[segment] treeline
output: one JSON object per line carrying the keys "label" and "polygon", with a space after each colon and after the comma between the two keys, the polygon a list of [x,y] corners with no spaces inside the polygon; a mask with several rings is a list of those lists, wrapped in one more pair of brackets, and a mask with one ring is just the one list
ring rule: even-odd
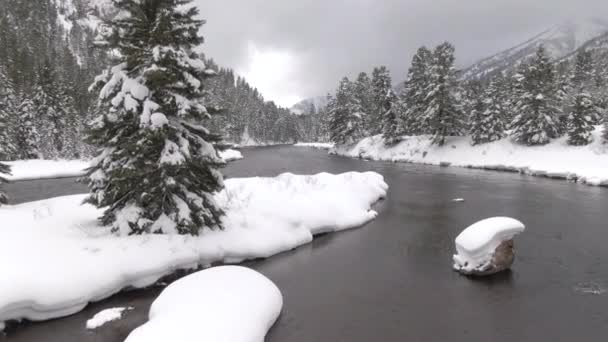
{"label": "treeline", "polygon": [[[591,143],[594,126],[606,122],[605,114],[608,106],[608,66],[601,54],[582,49],[574,57],[554,63],[541,45],[535,55],[524,62],[515,71],[500,74],[484,79],[460,81],[455,66],[454,46],[446,42],[431,50],[422,46],[414,56],[407,77],[403,91],[398,94],[394,93],[388,70],[384,66],[374,69],[371,79],[362,72],[354,82],[345,77],[340,83],[328,106],[330,136],[332,141],[338,144],[348,144],[372,135],[382,134],[387,145],[395,144],[405,136],[420,135],[429,135],[435,144],[444,145],[447,137],[470,135],[472,144],[484,144],[510,136],[524,145],[540,145],[548,143],[552,139],[567,135],[569,145],[585,145]],[[604,138],[608,140],[608,129],[604,129]]]}
{"label": "treeline", "polygon": [[[93,148],[84,143],[88,122],[97,115],[98,96],[87,90],[109,59],[104,51],[94,46],[99,18],[111,15],[112,11],[87,0],[60,1],[50,0],[3,0],[0,9],[0,160],[11,160],[41,158],[48,159],[63,159],[86,158],[94,154]],[[300,118],[290,115],[289,111],[263,99],[259,92],[242,78],[236,76],[232,70],[222,68],[211,62],[211,67],[218,71],[216,77],[205,81],[206,86],[215,97],[215,103],[222,112],[212,121],[211,128],[222,135],[227,142],[241,143],[244,137],[250,143],[291,143],[307,136],[310,132],[304,128],[307,118]]]}

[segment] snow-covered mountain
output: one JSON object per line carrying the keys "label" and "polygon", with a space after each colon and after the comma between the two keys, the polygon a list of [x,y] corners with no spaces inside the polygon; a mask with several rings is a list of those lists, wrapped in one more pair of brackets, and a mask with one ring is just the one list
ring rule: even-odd
{"label": "snow-covered mountain", "polygon": [[476,78],[481,78],[516,67],[523,61],[532,56],[540,45],[543,45],[554,59],[561,59],[571,54],[584,45],[597,38],[602,36],[608,32],[608,20],[595,18],[578,21],[571,21],[560,24],[550,28],[522,43],[492,56],[481,60],[466,69],[462,70],[461,77],[464,80]]}
{"label": "snow-covered mountain", "polygon": [[327,106],[328,102],[327,96],[316,96],[318,97],[309,98],[301,101],[296,104],[290,108],[291,112],[296,115],[308,114],[322,110]]}

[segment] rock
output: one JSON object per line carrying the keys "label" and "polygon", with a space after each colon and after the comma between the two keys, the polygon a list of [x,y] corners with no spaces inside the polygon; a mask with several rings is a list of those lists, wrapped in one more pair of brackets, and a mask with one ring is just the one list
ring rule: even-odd
{"label": "rock", "polygon": [[457,253],[453,258],[454,263],[453,268],[464,275],[485,276],[508,270],[513,265],[515,257],[514,250],[514,242],[513,238],[525,230],[525,226],[520,222],[512,218],[499,217],[481,221],[464,230],[456,239],[456,245]]}

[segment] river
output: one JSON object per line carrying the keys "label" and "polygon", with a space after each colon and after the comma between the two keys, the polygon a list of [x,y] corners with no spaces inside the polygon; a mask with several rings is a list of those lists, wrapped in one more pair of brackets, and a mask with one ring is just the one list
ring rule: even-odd
{"label": "river", "polygon": [[[267,342],[408,341],[604,341],[608,335],[608,294],[603,293],[608,284],[608,189],[516,174],[430,166],[364,161],[329,155],[321,151],[284,146],[244,149],[245,159],[230,164],[224,171],[227,177],[271,176],[286,172],[309,174],[321,172],[374,171],[383,175],[390,186],[388,198],[377,205],[380,215],[375,221],[359,229],[320,236],[311,244],[266,260],[246,263],[274,281],[285,295],[283,313],[267,337]],[[9,328],[2,341],[119,342],[134,328],[145,321],[149,305],[162,288],[156,288],[126,292],[99,303],[92,304],[79,314],[47,322],[24,324]],[[515,217],[527,225],[527,231],[516,240],[516,262],[512,271],[484,279],[469,279],[451,271],[451,258],[454,251],[454,239],[465,227],[483,218],[503,215]],[[69,179],[13,183],[6,188],[15,203],[62,195],[85,192],[86,188]],[[136,309],[118,324],[93,332],[85,331],[85,321],[103,308],[132,305]],[[453,202],[454,198],[464,198],[465,202]]]}

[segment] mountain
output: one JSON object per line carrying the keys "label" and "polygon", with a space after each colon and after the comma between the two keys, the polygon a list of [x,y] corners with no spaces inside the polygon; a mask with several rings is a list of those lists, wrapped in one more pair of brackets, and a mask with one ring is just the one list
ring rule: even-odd
{"label": "mountain", "polygon": [[328,102],[327,96],[315,96],[317,97],[310,98],[303,100],[292,106],[290,110],[293,114],[298,115],[308,114],[315,113],[323,109],[327,106]]}
{"label": "mountain", "polygon": [[570,21],[557,25],[546,30],[526,41],[520,44],[477,62],[471,66],[462,70],[460,75],[462,80],[476,79],[483,78],[502,71],[514,69],[523,61],[534,55],[539,46],[543,45],[554,59],[561,59],[573,53],[582,46],[597,38],[602,36],[608,32],[608,20],[595,18],[578,21]]}

